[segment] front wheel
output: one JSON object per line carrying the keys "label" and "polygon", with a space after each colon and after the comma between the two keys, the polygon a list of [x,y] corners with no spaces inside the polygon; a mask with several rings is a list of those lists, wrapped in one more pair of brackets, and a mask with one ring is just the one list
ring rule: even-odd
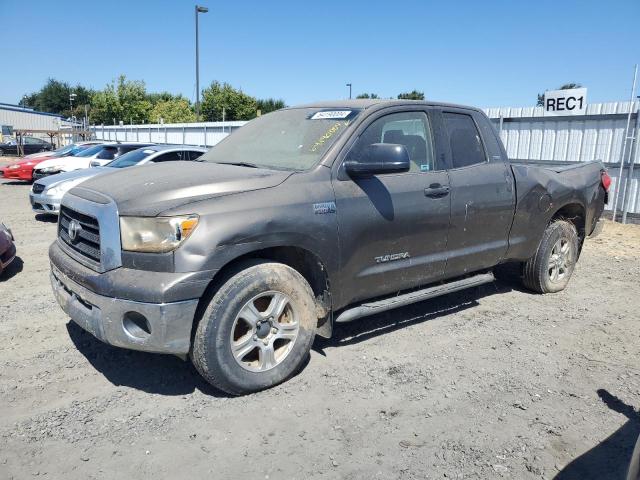
{"label": "front wheel", "polygon": [[523,280],[526,287],[540,293],[553,293],[563,290],[567,285],[573,272],[578,257],[579,247],[578,235],[575,226],[571,223],[564,220],[554,220],[545,230],[542,239],[534,256],[525,262],[523,270]]}
{"label": "front wheel", "polygon": [[238,395],[255,392],[278,384],[286,380],[300,369],[309,354],[314,337],[317,322],[314,297],[308,282],[295,270],[282,264],[257,260],[229,278],[218,290],[209,303],[196,329],[191,356],[193,363],[202,376],[215,387],[233,395]]}

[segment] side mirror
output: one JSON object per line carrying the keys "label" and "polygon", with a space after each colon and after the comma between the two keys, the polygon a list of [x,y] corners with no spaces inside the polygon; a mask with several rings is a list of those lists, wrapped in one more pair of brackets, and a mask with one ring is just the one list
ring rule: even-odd
{"label": "side mirror", "polygon": [[366,146],[356,160],[350,155],[345,162],[345,168],[347,173],[352,177],[364,177],[377,174],[390,173],[405,172],[410,169],[410,161],[408,152],[404,145],[383,143],[377,143]]}

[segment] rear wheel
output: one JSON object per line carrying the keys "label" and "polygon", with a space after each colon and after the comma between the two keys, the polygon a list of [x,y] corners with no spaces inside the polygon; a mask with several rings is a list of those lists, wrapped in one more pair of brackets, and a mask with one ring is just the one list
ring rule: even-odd
{"label": "rear wheel", "polygon": [[209,383],[226,392],[235,395],[250,393],[274,386],[284,381],[300,369],[308,355],[314,338],[317,321],[315,314],[315,301],[309,284],[297,271],[283,264],[261,261],[257,261],[230,277],[213,296],[196,330],[191,357],[196,368]]}
{"label": "rear wheel", "polygon": [[579,247],[578,235],[574,225],[564,220],[554,220],[546,229],[535,255],[524,264],[523,273],[523,280],[526,287],[540,293],[551,293],[563,290],[567,285],[573,272],[578,257]]}

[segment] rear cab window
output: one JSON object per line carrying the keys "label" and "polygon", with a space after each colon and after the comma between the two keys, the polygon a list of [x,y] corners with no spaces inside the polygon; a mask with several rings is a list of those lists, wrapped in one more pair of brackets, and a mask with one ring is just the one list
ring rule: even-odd
{"label": "rear cab window", "polygon": [[465,113],[443,112],[444,125],[448,136],[451,152],[453,168],[462,168],[487,162],[487,157],[480,134],[471,115]]}

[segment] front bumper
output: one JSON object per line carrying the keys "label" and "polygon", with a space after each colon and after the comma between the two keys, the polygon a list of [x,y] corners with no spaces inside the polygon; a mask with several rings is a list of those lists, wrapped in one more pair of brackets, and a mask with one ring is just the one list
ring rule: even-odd
{"label": "front bumper", "polygon": [[100,340],[108,344],[129,349],[160,353],[185,354],[189,352],[192,325],[198,303],[197,299],[168,303],[146,303],[99,295],[76,283],[52,264],[50,278],[55,297],[62,308],[74,322]]}
{"label": "front bumper", "polygon": [[3,178],[10,179],[18,180],[31,181],[32,179],[33,170],[30,168],[23,168],[13,169],[5,168],[3,172]]}
{"label": "front bumper", "polygon": [[4,271],[4,269],[12,263],[16,256],[16,249],[15,245],[12,241],[4,252],[0,253],[0,272]]}
{"label": "front bumper", "polygon": [[43,178],[59,173],[61,173],[61,171],[44,172],[36,170],[34,170],[32,174],[32,176],[33,180],[37,180]]}
{"label": "front bumper", "polygon": [[59,214],[61,198],[52,197],[47,195],[37,194],[30,192],[29,196],[31,205],[33,211],[38,213],[55,214]]}

